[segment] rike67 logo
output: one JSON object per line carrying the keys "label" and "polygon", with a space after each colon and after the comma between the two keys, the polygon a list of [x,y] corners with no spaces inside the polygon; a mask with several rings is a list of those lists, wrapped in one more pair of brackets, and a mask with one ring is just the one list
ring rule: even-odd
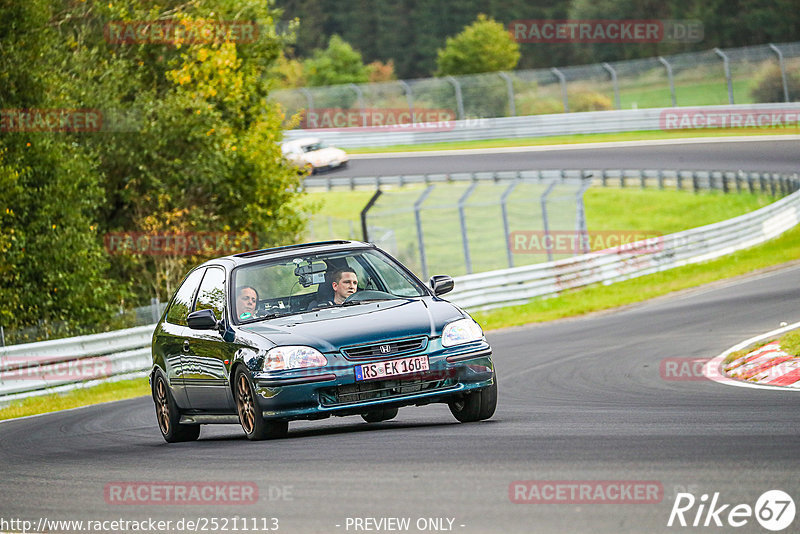
{"label": "rike67 logo", "polygon": [[720,492],[716,492],[709,498],[709,494],[704,494],[698,499],[691,493],[677,493],[667,524],[668,527],[676,526],[683,527],[709,527],[709,526],[738,528],[748,524],[754,516],[757,522],[764,528],[771,531],[780,531],[785,529],[793,523],[796,511],[795,504],[791,496],[780,490],[769,490],[762,494],[756,501],[754,507],[744,503],[734,505],[720,501]]}

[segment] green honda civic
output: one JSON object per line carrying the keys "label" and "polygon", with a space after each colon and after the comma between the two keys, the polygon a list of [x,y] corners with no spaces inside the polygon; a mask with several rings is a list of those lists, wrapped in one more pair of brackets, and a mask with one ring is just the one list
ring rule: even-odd
{"label": "green honda civic", "polygon": [[252,251],[210,260],[189,272],[171,299],[155,329],[152,345],[153,366],[149,374],[158,425],[166,442],[197,440],[203,424],[240,424],[249,440],[286,437],[289,421],[355,415],[371,423],[395,418],[400,407],[446,402],[458,422],[474,422],[492,417],[497,403],[497,385],[491,348],[478,324],[465,311],[440,297],[454,287],[453,279],[443,275],[433,276],[427,286],[402,264],[372,244],[350,241],[328,241]]}

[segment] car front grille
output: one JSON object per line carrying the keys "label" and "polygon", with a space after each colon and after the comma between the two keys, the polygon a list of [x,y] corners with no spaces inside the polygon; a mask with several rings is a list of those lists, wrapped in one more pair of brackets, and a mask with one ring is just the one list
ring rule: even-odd
{"label": "car front grille", "polygon": [[423,376],[418,379],[410,380],[386,380],[362,382],[323,389],[319,392],[321,404],[326,407],[339,406],[361,402],[381,399],[396,398],[442,389],[443,390],[455,386],[457,382],[452,375],[447,376],[443,373],[433,373],[428,376]]}
{"label": "car front grille", "polygon": [[397,355],[411,353],[425,349],[427,345],[427,337],[420,337],[407,339],[388,341],[380,343],[348,347],[341,349],[348,359],[362,359],[380,357],[393,357]]}

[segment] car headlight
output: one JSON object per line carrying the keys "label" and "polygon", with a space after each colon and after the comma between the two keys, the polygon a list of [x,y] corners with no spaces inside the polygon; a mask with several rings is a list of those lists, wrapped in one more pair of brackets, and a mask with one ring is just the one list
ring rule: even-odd
{"label": "car headlight", "polygon": [[472,319],[466,318],[451,322],[445,326],[442,335],[442,346],[447,347],[480,340],[484,336],[481,327]]}
{"label": "car headlight", "polygon": [[270,349],[266,354],[263,367],[265,371],[272,371],[294,369],[320,367],[327,365],[327,360],[324,355],[314,348],[306,346],[280,346]]}

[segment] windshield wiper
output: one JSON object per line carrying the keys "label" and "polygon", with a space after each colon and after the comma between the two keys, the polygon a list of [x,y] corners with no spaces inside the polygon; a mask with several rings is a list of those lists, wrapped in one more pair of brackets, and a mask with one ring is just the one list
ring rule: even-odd
{"label": "windshield wiper", "polygon": [[345,302],[340,306],[352,306],[361,304],[382,301],[393,300],[395,299],[383,298],[374,298],[372,299],[355,300],[353,301]]}

